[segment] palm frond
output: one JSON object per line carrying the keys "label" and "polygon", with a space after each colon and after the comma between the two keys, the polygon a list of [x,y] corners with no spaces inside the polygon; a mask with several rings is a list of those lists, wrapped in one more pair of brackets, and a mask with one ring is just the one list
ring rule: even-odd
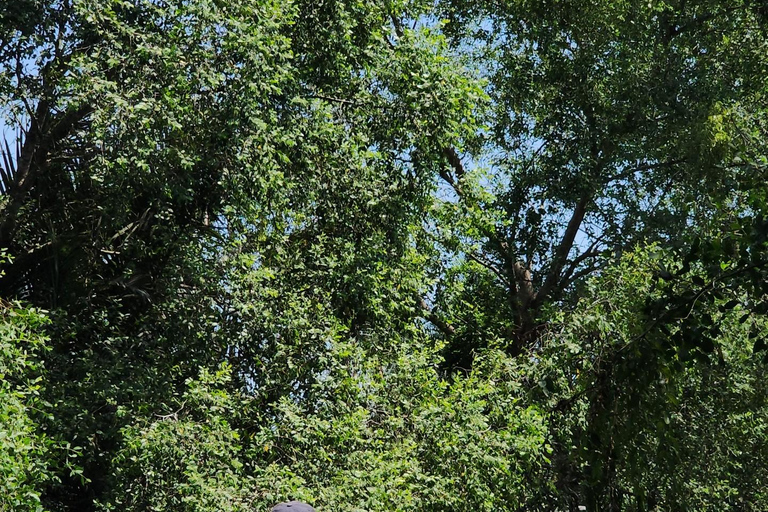
{"label": "palm frond", "polygon": [[22,147],[22,138],[21,131],[15,138],[15,151],[12,150],[7,137],[3,141],[3,146],[0,146],[0,155],[2,159],[2,167],[0,167],[0,193],[5,194],[9,192],[15,182],[17,171],[17,163],[20,159]]}

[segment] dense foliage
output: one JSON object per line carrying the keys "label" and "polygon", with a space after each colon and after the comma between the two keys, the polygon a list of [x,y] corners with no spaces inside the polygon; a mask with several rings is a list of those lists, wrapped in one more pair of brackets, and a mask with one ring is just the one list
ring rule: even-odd
{"label": "dense foliage", "polygon": [[0,510],[99,511],[264,511],[277,501],[302,498],[323,510],[766,510],[768,502],[768,389],[763,379],[768,361],[768,204],[764,185],[768,168],[768,10],[756,0],[437,1],[177,0],[15,0],[0,7],[0,99],[4,124],[0,164]]}
{"label": "dense foliage", "polygon": [[0,510],[36,511],[40,509],[40,488],[50,479],[52,471],[47,465],[47,459],[51,446],[39,424],[40,408],[46,406],[39,397],[41,382],[39,358],[45,342],[39,331],[45,319],[39,311],[21,308],[18,304],[2,303],[1,308],[2,322],[0,329],[0,436]]}

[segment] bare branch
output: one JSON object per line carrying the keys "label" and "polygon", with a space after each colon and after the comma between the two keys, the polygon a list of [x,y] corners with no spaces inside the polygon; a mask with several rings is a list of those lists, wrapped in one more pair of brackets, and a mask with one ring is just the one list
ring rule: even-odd
{"label": "bare branch", "polygon": [[596,271],[599,267],[598,263],[593,261],[589,266],[583,268],[577,272],[572,272],[568,277],[564,277],[560,289],[564,290],[571,284],[576,282],[580,279],[584,277],[588,276]]}
{"label": "bare branch", "polygon": [[401,22],[400,21],[397,17],[392,14],[390,16],[396,35],[400,38],[402,37],[404,33]]}
{"label": "bare branch", "polygon": [[558,286],[561,290],[565,289],[568,285],[595,270],[591,264],[588,272],[582,271],[576,272],[576,269],[586,260],[599,256],[602,252],[596,249],[600,243],[604,238],[604,236],[600,236],[582,253],[567,263],[567,267],[563,273],[561,280]]}
{"label": "bare branch", "polygon": [[458,181],[462,180],[466,174],[465,169],[463,165],[459,156],[454,148],[450,147],[443,148],[443,154],[454,171]]}

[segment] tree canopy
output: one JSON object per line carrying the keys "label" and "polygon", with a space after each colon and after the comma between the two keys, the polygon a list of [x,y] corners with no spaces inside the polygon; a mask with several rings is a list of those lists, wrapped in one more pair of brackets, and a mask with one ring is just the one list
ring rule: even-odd
{"label": "tree canopy", "polygon": [[0,8],[0,105],[4,124],[0,169],[0,510],[93,511],[119,510],[250,511],[295,498],[310,502],[319,510],[741,510],[765,510],[768,505],[768,389],[765,385],[768,246],[766,175],[768,168],[768,10],[756,0],[556,0],[491,3],[471,0],[313,2],[301,0],[16,0]]}

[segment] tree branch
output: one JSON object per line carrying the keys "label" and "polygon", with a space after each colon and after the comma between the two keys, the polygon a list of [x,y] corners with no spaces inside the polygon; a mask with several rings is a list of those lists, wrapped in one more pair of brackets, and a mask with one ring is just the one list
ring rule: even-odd
{"label": "tree branch", "polygon": [[536,295],[535,299],[536,305],[540,304],[545,299],[546,299],[560,281],[563,269],[567,262],[569,253],[573,247],[576,236],[586,214],[587,206],[591,200],[591,194],[585,193],[583,197],[579,200],[574,209],[563,236],[556,249],[551,268],[542,286]]}
{"label": "tree branch", "polygon": [[563,273],[558,288],[564,289],[570,284],[576,281],[576,280],[594,270],[593,266],[588,267],[589,271],[583,271],[575,272],[579,265],[588,259],[598,257],[602,252],[596,249],[599,243],[603,240],[604,236],[599,236],[587,249],[587,250],[567,263],[567,267]]}
{"label": "tree branch", "polygon": [[402,37],[404,33],[401,22],[400,21],[394,14],[390,14],[390,18],[393,24],[394,29],[396,34],[398,38]]}
{"label": "tree branch", "polygon": [[468,252],[467,257],[472,260],[494,273],[502,282],[505,286],[509,287],[510,285],[509,281],[507,277],[502,270],[492,263],[488,261],[480,256],[472,252]]}
{"label": "tree branch", "polygon": [[663,162],[651,163],[642,164],[609,177],[605,182],[606,184],[615,181],[624,179],[631,176],[636,173],[639,172],[656,169],[671,167],[685,162],[686,158],[679,158]]}
{"label": "tree branch", "polygon": [[453,168],[456,175],[456,180],[461,181],[466,174],[465,169],[456,151],[453,147],[447,147],[443,149],[443,154],[446,158],[451,167]]}
{"label": "tree branch", "polygon": [[750,8],[750,3],[746,1],[743,5],[728,7],[719,12],[709,12],[698,17],[694,17],[684,24],[677,24],[670,27],[666,35],[667,42],[668,41],[688,31],[699,28],[709,21],[713,20],[719,16],[727,15],[741,10]]}
{"label": "tree branch", "polygon": [[312,94],[307,96],[308,98],[313,99],[319,99],[330,102],[338,103],[346,105],[356,106],[360,106],[361,104],[355,101],[350,100],[346,99],[328,96],[321,94]]}
{"label": "tree branch", "polygon": [[452,337],[455,333],[455,328],[442,318],[437,315],[427,304],[424,298],[417,295],[417,304],[420,309],[425,312],[424,318],[427,320],[440,330],[446,337]]}
{"label": "tree branch", "polygon": [[530,269],[520,261],[516,261],[512,266],[516,283],[516,295],[518,298],[520,308],[524,310],[529,308],[530,304],[534,301],[536,294],[534,288]]}
{"label": "tree branch", "polygon": [[463,191],[461,185],[462,180],[466,174],[466,172],[460,158],[454,148],[450,147],[442,149],[442,153],[455,174],[455,178],[445,169],[441,168],[439,172],[441,178],[450,185],[459,197],[463,197]]}

